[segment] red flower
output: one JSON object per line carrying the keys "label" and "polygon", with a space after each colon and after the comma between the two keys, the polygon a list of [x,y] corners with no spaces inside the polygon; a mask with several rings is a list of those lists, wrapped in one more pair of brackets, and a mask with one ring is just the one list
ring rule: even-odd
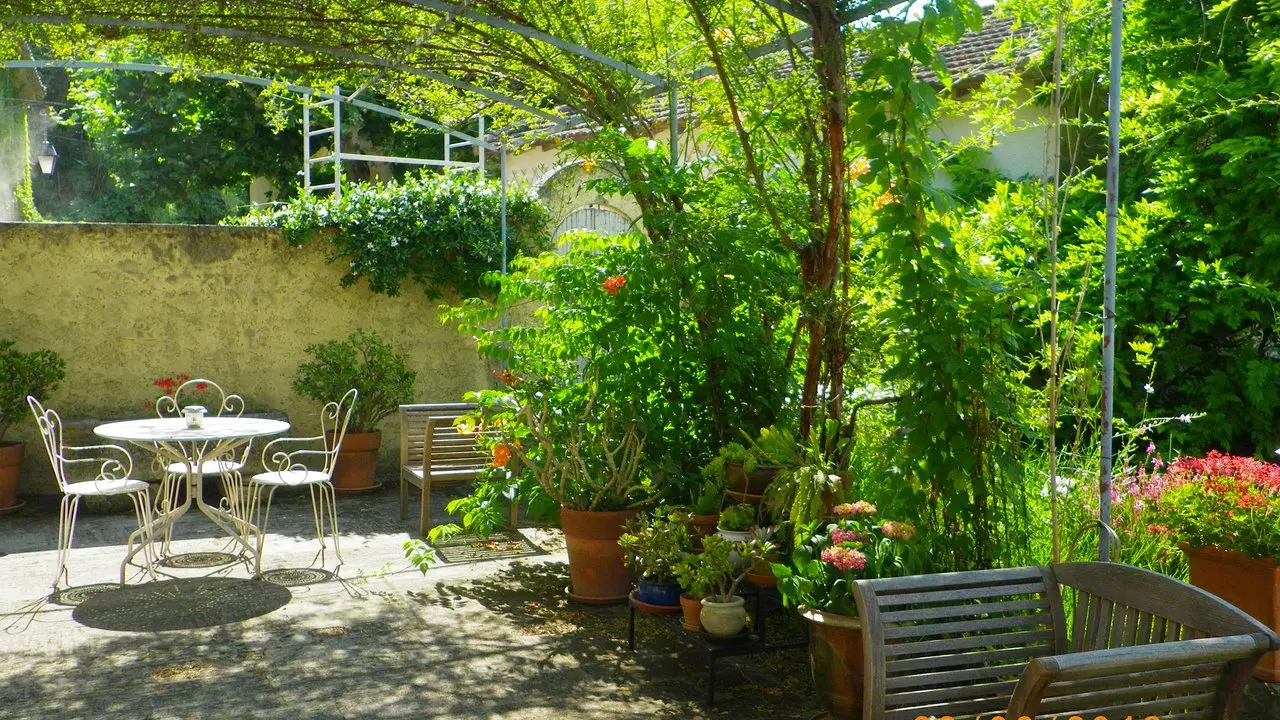
{"label": "red flower", "polygon": [[151,409],[153,406],[153,402],[154,401],[148,400],[144,402],[144,409]]}
{"label": "red flower", "polygon": [[493,376],[501,381],[509,387],[514,387],[523,379],[513,374],[510,369],[505,369],[501,371],[493,371]]}
{"label": "red flower", "polygon": [[614,275],[605,279],[602,283],[602,289],[608,294],[616,296],[619,290],[626,285],[627,281],[625,276],[621,275]]}
{"label": "red flower", "polygon": [[198,382],[195,387],[197,391],[203,391],[208,389],[208,383],[202,382]]}
{"label": "red flower", "polygon": [[511,458],[511,449],[504,443],[499,443],[493,447],[493,467],[498,468],[505,467],[509,462]]}

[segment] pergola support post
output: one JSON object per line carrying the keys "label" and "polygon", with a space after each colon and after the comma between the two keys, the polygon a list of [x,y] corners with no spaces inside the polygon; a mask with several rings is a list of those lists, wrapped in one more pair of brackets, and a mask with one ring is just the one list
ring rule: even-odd
{"label": "pergola support post", "polygon": [[1108,159],[1106,175],[1106,231],[1103,290],[1102,383],[1102,407],[1099,490],[1099,561],[1108,561],[1110,557],[1111,495],[1113,467],[1115,316],[1115,290],[1117,267],[1117,249],[1121,88],[1123,0],[1111,0],[1111,19],[1108,109]]}

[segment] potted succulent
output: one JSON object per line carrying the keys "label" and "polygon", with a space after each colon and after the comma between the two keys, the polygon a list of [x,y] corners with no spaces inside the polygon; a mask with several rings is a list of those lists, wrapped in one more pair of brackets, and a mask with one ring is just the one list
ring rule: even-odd
{"label": "potted succulent", "polygon": [[816,523],[795,530],[802,540],[791,556],[791,566],[776,563],[772,566],[784,604],[798,609],[809,624],[811,672],[820,700],[833,717],[862,717],[863,661],[861,626],[853,597],[852,584],[855,578],[904,575],[927,570],[927,555],[917,551],[913,542],[915,527],[909,523],[877,520],[875,505],[864,501],[839,505],[832,510],[836,520],[823,527]]}
{"label": "potted succulent", "polygon": [[[1280,630],[1280,505],[1280,467],[1248,457],[1230,456],[1212,450],[1204,458],[1181,457],[1142,478],[1137,497],[1153,505],[1151,530],[1172,536],[1188,558],[1190,582],[1238,607],[1274,630]],[[1280,682],[1280,666],[1275,652],[1266,654],[1255,668],[1254,676],[1266,682]]]}
{"label": "potted succulent", "polygon": [[491,390],[467,394],[480,405],[480,416],[490,428],[501,428],[501,437],[493,447],[494,466],[506,468],[514,475],[530,476],[541,493],[560,507],[560,519],[568,552],[572,599],[589,604],[609,604],[627,601],[632,582],[619,541],[627,522],[643,507],[653,503],[661,487],[647,471],[643,453],[645,441],[637,423],[595,403],[598,379],[589,383],[566,384],[545,379],[511,379],[508,390]]}
{"label": "potted succulent", "polygon": [[781,553],[776,550],[781,544],[779,538],[781,534],[779,526],[753,526],[750,531],[750,541],[767,544],[773,550],[763,557],[756,559],[747,571],[746,578],[750,583],[758,587],[772,587],[778,583],[771,566],[781,560]]}
{"label": "potted succulent", "polygon": [[754,526],[756,518],[756,508],[749,504],[742,503],[726,507],[719,515],[717,527],[717,534],[732,542],[745,542],[750,540],[750,530]]}
{"label": "potted succulent", "polygon": [[674,568],[691,548],[687,516],[682,513],[659,510],[650,518],[637,516],[628,521],[624,532],[618,542],[625,553],[624,563],[639,575],[637,590],[632,594],[638,608],[649,612],[664,614],[678,612],[681,589],[674,574]]}
{"label": "potted succulent", "polygon": [[359,399],[352,409],[348,426],[334,470],[334,484],[338,493],[355,494],[377,489],[374,478],[381,441],[379,422],[398,409],[398,405],[412,401],[416,373],[407,367],[407,358],[374,333],[358,329],[345,340],[336,340],[307,346],[305,351],[311,358],[300,364],[293,382],[294,391],[323,405],[342,397],[351,387],[359,390]]}
{"label": "potted succulent", "polygon": [[4,340],[0,342],[0,514],[18,509],[21,505],[17,500],[18,482],[23,461],[25,444],[20,442],[4,442],[4,436],[8,428],[21,417],[29,416],[30,411],[26,399],[30,395],[43,400],[47,394],[55,391],[65,376],[65,361],[55,352],[45,349],[24,353],[16,351],[14,341]]}
{"label": "potted succulent", "polygon": [[735,561],[733,554],[752,561],[765,555],[773,549],[764,542],[732,542],[718,535],[704,537],[704,551],[700,554],[685,555],[677,574],[688,579],[681,583],[702,594],[700,620],[702,627],[713,637],[724,639],[734,638],[741,634],[745,626],[746,615],[744,599],[735,593],[745,575],[745,570],[750,564]]}

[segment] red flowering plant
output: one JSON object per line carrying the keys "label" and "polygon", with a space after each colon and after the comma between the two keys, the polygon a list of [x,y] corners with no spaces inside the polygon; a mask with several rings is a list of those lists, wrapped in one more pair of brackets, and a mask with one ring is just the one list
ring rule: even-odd
{"label": "red flowering plant", "polygon": [[154,380],[150,385],[161,390],[162,394],[154,400],[149,399],[142,404],[145,410],[153,410],[158,400],[167,397],[176,404],[168,407],[177,407],[178,402],[182,406],[189,406],[196,405],[205,407],[210,414],[216,414],[223,400],[219,396],[217,392],[211,389],[208,383],[201,381],[187,387],[182,391],[181,398],[177,397],[178,388],[192,379],[189,375],[181,373],[170,376],[165,376]]}
{"label": "red flowering plant", "polygon": [[1280,562],[1280,466],[1248,457],[1234,456],[1212,451],[1203,457],[1180,457],[1147,477],[1140,492],[1152,505],[1150,529],[1194,547],[1212,547],[1240,553],[1251,558],[1273,558]]}
{"label": "red flowering plant", "polygon": [[857,616],[853,593],[854,579],[912,574],[927,571],[928,555],[920,550],[916,542],[916,527],[908,522],[879,519],[876,506],[864,500],[835,506],[833,510],[834,520],[826,523],[812,523],[797,530],[802,539],[791,557],[791,567],[778,563],[772,566],[784,603],[788,606],[801,606],[845,616]]}

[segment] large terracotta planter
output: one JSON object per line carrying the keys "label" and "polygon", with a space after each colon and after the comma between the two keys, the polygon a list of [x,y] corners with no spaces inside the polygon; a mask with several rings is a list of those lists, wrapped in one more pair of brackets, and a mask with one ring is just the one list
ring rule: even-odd
{"label": "large terracotta planter", "polygon": [[[1273,559],[1253,559],[1239,553],[1215,548],[1193,548],[1180,543],[1181,548],[1188,558],[1190,583],[1215,595],[1237,607],[1274,631],[1280,632],[1280,569]],[[1275,651],[1264,655],[1255,668],[1254,677],[1269,683],[1280,682],[1280,668]]]}
{"label": "large terracotta planter", "polygon": [[588,604],[613,604],[627,601],[632,584],[632,575],[623,563],[624,553],[618,542],[626,522],[637,514],[636,510],[602,512],[573,510],[561,508],[561,519],[569,560],[569,568],[572,584],[571,599]]}
{"label": "large terracotta planter", "polygon": [[767,488],[773,481],[782,468],[777,466],[758,466],[749,474],[745,472],[744,464],[731,462],[725,464],[725,468],[727,485],[726,494],[736,502],[757,505],[762,502],[764,493]]}
{"label": "large terracotta planter", "polygon": [[336,491],[340,494],[359,494],[376,489],[374,474],[377,464],[378,452],[381,446],[381,435],[380,430],[368,433],[356,433],[348,432],[343,438],[333,472],[333,481]]}
{"label": "large terracotta planter", "polygon": [[864,663],[862,626],[858,618],[819,611],[801,606],[801,614],[810,624],[810,657],[812,678],[820,701],[834,720],[863,718]]}
{"label": "large terracotta planter", "polygon": [[17,497],[18,482],[24,455],[24,443],[0,443],[0,513],[16,509],[19,505]]}

